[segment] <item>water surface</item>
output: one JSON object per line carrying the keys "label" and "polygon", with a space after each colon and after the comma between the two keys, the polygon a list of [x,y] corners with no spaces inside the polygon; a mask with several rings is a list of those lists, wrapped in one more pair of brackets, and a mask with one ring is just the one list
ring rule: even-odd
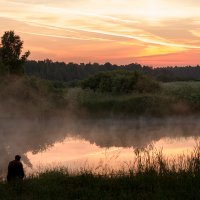
{"label": "water surface", "polygon": [[195,116],[189,117],[150,118],[126,119],[120,118],[94,119],[80,119],[74,118],[52,119],[4,119],[0,120],[1,133],[0,160],[3,168],[7,166],[8,161],[11,160],[16,153],[23,155],[23,161],[27,170],[37,170],[46,167],[64,166],[72,169],[76,169],[89,166],[94,168],[100,166],[108,166],[112,168],[117,169],[126,164],[134,161],[134,150],[137,148],[144,148],[151,144],[158,149],[163,149],[163,153],[168,156],[175,156],[182,153],[187,153],[191,152],[198,140],[200,135],[200,117]]}

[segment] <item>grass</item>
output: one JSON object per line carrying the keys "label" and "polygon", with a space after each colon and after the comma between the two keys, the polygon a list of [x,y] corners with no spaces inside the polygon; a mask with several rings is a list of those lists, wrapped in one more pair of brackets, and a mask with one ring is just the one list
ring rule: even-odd
{"label": "grass", "polygon": [[178,100],[179,102],[183,102],[189,106],[194,110],[200,110],[200,82],[194,81],[189,81],[187,82],[177,82],[167,83],[163,84],[163,94],[165,95],[172,96]]}
{"label": "grass", "polygon": [[19,117],[23,116],[30,117],[47,117],[69,115],[94,117],[115,116],[123,117],[128,116],[128,117],[132,116],[136,117],[141,116],[148,116],[161,117],[163,116],[196,114],[200,113],[200,82],[183,82],[161,83],[161,90],[151,93],[142,93],[136,92],[129,94],[120,94],[95,92],[91,90],[78,88],[70,88],[61,82],[53,82],[31,77],[26,77],[8,76],[6,77],[0,77],[0,103],[2,108],[2,115],[0,112],[0,116],[13,117]]}
{"label": "grass", "polygon": [[58,170],[51,170],[29,177],[22,182],[9,184],[2,182],[0,184],[0,191],[1,199],[6,200],[48,200],[79,199],[136,199],[140,200],[160,199],[164,200],[171,199],[188,199],[200,199],[200,145],[198,144],[190,155],[183,155],[176,159],[170,159],[164,156],[161,150],[155,150],[150,146],[145,149],[135,150],[136,157],[131,166],[129,166],[127,170],[123,169],[113,173],[112,169],[110,172],[96,172],[90,169],[81,170],[75,173],[70,173],[66,170],[62,169]]}
{"label": "grass", "polygon": [[79,91],[77,97],[77,104],[80,108],[84,109],[91,115],[101,116],[104,115],[108,116],[112,115],[117,116],[155,116],[162,117],[160,116],[179,115],[198,114],[200,111],[200,82],[182,82],[162,83],[160,92],[153,93],[137,93],[137,92],[130,94],[119,94],[105,93],[95,92],[91,90],[83,90],[76,88],[75,90]]}

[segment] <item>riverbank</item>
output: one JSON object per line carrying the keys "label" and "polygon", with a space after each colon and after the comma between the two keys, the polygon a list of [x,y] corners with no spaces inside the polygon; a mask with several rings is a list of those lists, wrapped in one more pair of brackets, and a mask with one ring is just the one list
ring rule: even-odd
{"label": "riverbank", "polygon": [[18,117],[35,118],[42,118],[63,117],[67,115],[82,118],[128,117],[158,117],[179,116],[198,115],[200,112],[200,82],[189,81],[187,82],[182,82],[160,83],[160,90],[156,92],[143,92],[145,93],[133,92],[128,94],[104,93],[87,89],[83,89],[77,86],[73,87],[67,86],[67,84],[63,82],[55,82],[44,80],[34,77],[5,76],[0,78],[0,107],[1,111],[0,116],[2,118]]}
{"label": "riverbank", "polygon": [[147,200],[151,199],[155,200],[160,199],[182,199],[200,199],[200,149],[198,144],[190,155],[183,155],[176,159],[169,159],[162,154],[162,151],[155,151],[150,148],[141,150],[137,149],[135,152],[136,158],[133,166],[130,166],[129,170],[122,169],[116,172],[112,171],[104,171],[101,173],[97,173],[90,169],[81,169],[77,172],[71,173],[66,169],[47,170],[28,177],[22,182],[9,184],[5,182],[0,182],[0,194],[2,199],[7,200],[52,200],[75,199],[123,199],[136,199]]}
{"label": "riverbank", "polygon": [[138,199],[146,200],[153,199],[182,199],[199,199],[200,195],[199,191],[200,185],[200,178],[199,173],[182,172],[170,173],[171,172],[159,174],[155,173],[153,169],[145,172],[132,175],[119,174],[119,176],[96,176],[87,172],[75,176],[69,175],[58,171],[41,174],[39,177],[31,178],[26,179],[23,183],[16,184],[10,185],[12,184],[2,183],[0,185],[0,195],[3,200],[52,200],[75,199],[92,199],[90,200],[99,199]]}

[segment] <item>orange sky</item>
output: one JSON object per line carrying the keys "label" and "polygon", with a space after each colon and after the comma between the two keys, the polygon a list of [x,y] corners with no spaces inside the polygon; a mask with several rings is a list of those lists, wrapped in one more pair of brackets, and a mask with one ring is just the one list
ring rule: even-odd
{"label": "orange sky", "polygon": [[155,66],[200,64],[200,15],[199,11],[200,7],[200,1],[196,0],[142,0],[138,1],[130,0],[73,0],[59,0],[55,1],[51,0],[29,0],[28,3],[24,0],[0,0],[0,32],[1,36],[6,30],[14,30],[25,41],[24,49],[31,51],[30,59],[44,59],[48,58],[55,61],[76,62],[101,62],[99,63],[110,62],[120,64],[125,64],[133,62],[138,62],[142,64],[147,64]]}

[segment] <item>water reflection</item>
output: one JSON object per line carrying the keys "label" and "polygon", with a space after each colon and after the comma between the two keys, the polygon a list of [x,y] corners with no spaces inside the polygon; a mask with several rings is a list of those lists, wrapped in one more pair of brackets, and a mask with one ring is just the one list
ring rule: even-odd
{"label": "water reflection", "polygon": [[[158,141],[163,138],[187,138],[200,136],[200,117],[186,117],[178,118],[172,117],[166,119],[150,118],[128,119],[81,119],[72,119],[68,118],[60,119],[50,119],[46,120],[38,119],[0,119],[0,161],[1,165],[6,167],[8,162],[16,153],[24,155],[24,162],[31,167],[31,163],[26,154],[28,152],[32,152],[33,154],[37,154],[55,144],[63,141],[67,138],[77,138],[86,140],[90,144],[95,144],[94,147],[99,146],[98,150],[104,147],[131,148],[136,148],[144,147],[150,143]],[[68,149],[66,156],[70,155]],[[61,154],[66,152],[63,150],[65,152],[60,152]]]}

